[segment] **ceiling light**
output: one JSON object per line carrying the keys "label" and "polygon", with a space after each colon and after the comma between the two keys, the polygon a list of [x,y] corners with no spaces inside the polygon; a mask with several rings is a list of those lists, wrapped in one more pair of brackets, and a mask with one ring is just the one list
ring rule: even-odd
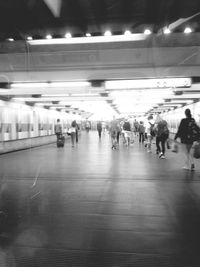
{"label": "ceiling light", "polygon": [[165,78],[161,79],[152,79],[132,80],[120,80],[106,81],[105,84],[105,89],[109,90],[113,90],[118,89],[118,90],[125,89],[129,89],[155,88],[170,88],[183,87],[187,87],[191,86],[192,80],[191,82],[191,78],[169,78],[163,79]]}
{"label": "ceiling light", "polygon": [[111,31],[107,30],[104,34],[104,36],[112,36],[112,35]]}
{"label": "ceiling light", "polygon": [[71,38],[72,37],[71,33],[67,32],[65,35],[65,38]]}
{"label": "ceiling light", "polygon": [[131,31],[130,30],[126,30],[124,33],[124,35],[127,35],[125,36],[130,35],[131,35]]}
{"label": "ceiling light", "polygon": [[46,82],[42,82],[40,83],[34,82],[14,83],[11,84],[11,88],[36,88],[34,87],[40,88],[47,87],[45,88],[60,87],[83,87],[90,86],[90,83],[86,81],[81,81],[77,82]]}
{"label": "ceiling light", "polygon": [[184,33],[186,33],[187,34],[192,32],[192,29],[190,27],[186,27],[184,31]]}
{"label": "ceiling light", "polygon": [[42,94],[42,97],[66,97],[70,96],[70,94]]}
{"label": "ceiling light", "polygon": [[86,33],[86,37],[91,37],[91,34],[90,33]]}
{"label": "ceiling light", "polygon": [[151,30],[147,29],[145,29],[144,34],[147,35],[151,34],[152,33]]}
{"label": "ceiling light", "polygon": [[12,41],[11,42],[15,40],[12,38],[8,38],[8,41]]}
{"label": "ceiling light", "polygon": [[92,43],[97,43],[116,42],[120,42],[135,41],[139,41],[144,40],[147,38],[145,34],[135,34],[127,35],[125,39],[124,37],[124,33],[123,35],[107,36],[98,36],[84,37],[68,38],[70,39],[64,38],[45,39],[35,40],[28,40],[28,43],[31,45],[46,45],[65,44],[73,44]]}
{"label": "ceiling light", "polygon": [[52,39],[52,34],[51,36],[50,34],[46,36],[46,39],[49,39],[47,40]]}
{"label": "ceiling light", "polygon": [[170,34],[171,32],[172,31],[168,28],[165,28],[164,30],[164,34]]}
{"label": "ceiling light", "polygon": [[29,37],[28,35],[27,40],[32,40],[33,39],[30,35]]}

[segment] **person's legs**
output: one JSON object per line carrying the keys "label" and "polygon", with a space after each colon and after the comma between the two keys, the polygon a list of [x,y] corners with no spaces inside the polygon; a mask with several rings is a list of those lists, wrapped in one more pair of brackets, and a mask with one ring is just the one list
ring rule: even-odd
{"label": "person's legs", "polygon": [[144,143],[144,138],[145,140],[144,136],[144,133],[141,133],[142,139],[142,143]]}
{"label": "person's legs", "polygon": [[113,132],[111,134],[112,145],[112,149],[115,149],[116,147],[116,134],[117,133]]}
{"label": "person's legs", "polygon": [[162,152],[164,156],[165,153],[165,145],[168,137],[166,135],[162,135],[164,136],[161,136],[161,140]]}
{"label": "person's legs", "polygon": [[142,133],[139,133],[139,143],[143,142],[142,141]]}
{"label": "person's legs", "polygon": [[192,144],[183,144],[183,150],[185,158],[185,164],[183,168],[186,169],[190,169],[191,165],[190,167],[190,164],[194,164],[194,160],[192,154],[191,156],[191,152]]}
{"label": "person's legs", "polygon": [[118,130],[117,135],[117,144],[119,144],[119,142],[120,132]]}
{"label": "person's legs", "polygon": [[152,136],[149,134],[147,136],[147,152],[151,152]]}
{"label": "person's legs", "polygon": [[161,152],[162,154],[160,156],[162,159],[165,158],[165,146],[168,136],[167,136],[163,134],[160,138],[161,142],[162,151]]}
{"label": "person's legs", "polygon": [[156,151],[158,155],[161,151],[160,146],[159,144],[160,142],[161,141],[159,137],[157,135],[156,140],[156,145],[157,151]]}
{"label": "person's legs", "polygon": [[71,136],[72,147],[74,147],[75,136],[76,134],[77,133],[73,132],[72,131]]}
{"label": "person's legs", "polygon": [[194,170],[195,166],[194,163],[194,159],[193,155],[192,146],[194,144],[191,144],[187,145],[188,156],[188,160],[189,168],[191,168],[191,170]]}
{"label": "person's legs", "polygon": [[101,132],[102,131],[98,130],[98,135],[100,139],[101,137]]}

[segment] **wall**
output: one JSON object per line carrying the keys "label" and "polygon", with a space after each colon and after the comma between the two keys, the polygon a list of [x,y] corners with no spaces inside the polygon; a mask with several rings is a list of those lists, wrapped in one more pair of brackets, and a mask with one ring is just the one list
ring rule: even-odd
{"label": "wall", "polygon": [[54,127],[57,120],[59,118],[61,122],[63,128],[63,132],[66,133],[71,124],[72,120],[76,119],[79,124],[80,120],[80,116],[64,112],[59,112],[55,110],[49,110],[42,108],[31,106],[10,101],[4,101],[0,100],[0,153],[4,153],[21,149],[24,149],[46,144],[51,143],[56,141],[54,131]]}

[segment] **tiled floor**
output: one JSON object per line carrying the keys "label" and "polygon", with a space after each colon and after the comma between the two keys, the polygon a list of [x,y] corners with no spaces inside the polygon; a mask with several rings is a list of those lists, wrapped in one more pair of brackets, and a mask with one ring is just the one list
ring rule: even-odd
{"label": "tiled floor", "polygon": [[181,170],[183,160],[182,153],[176,154],[168,150],[165,160],[158,159],[154,149],[152,154],[147,153],[143,145],[139,145],[136,138],[135,144],[128,149],[121,144],[119,150],[111,150],[110,140],[107,134],[102,135],[102,141],[98,140],[97,132],[83,133],[76,148],[72,148],[68,140],[63,148],[57,148],[55,144],[38,148],[6,154],[0,156],[0,175],[1,179],[0,196],[0,242],[1,246],[0,257],[0,267],[37,267],[41,266],[56,267],[69,267],[73,266],[94,267],[152,267],[200,267],[200,161],[196,161],[196,172]]}

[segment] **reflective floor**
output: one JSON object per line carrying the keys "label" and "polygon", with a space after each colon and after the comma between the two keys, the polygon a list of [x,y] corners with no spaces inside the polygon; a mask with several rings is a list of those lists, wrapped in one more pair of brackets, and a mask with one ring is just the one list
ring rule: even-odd
{"label": "reflective floor", "polygon": [[0,175],[1,179],[0,192],[0,267],[32,267],[45,266],[52,267],[56,266],[69,267],[73,266],[96,267],[152,267],[161,266],[200,267],[200,161],[196,161],[196,172],[182,170],[183,158],[181,153],[176,154],[167,149],[166,160],[159,159],[155,153],[155,147],[152,154],[147,153],[143,145],[139,145],[136,137],[133,147],[127,148],[121,144],[119,150],[111,150],[109,136],[105,133],[99,142],[97,132],[83,132],[77,146],[72,148],[68,139],[64,148],[57,148],[55,144],[33,149],[16,152],[0,156]]}

